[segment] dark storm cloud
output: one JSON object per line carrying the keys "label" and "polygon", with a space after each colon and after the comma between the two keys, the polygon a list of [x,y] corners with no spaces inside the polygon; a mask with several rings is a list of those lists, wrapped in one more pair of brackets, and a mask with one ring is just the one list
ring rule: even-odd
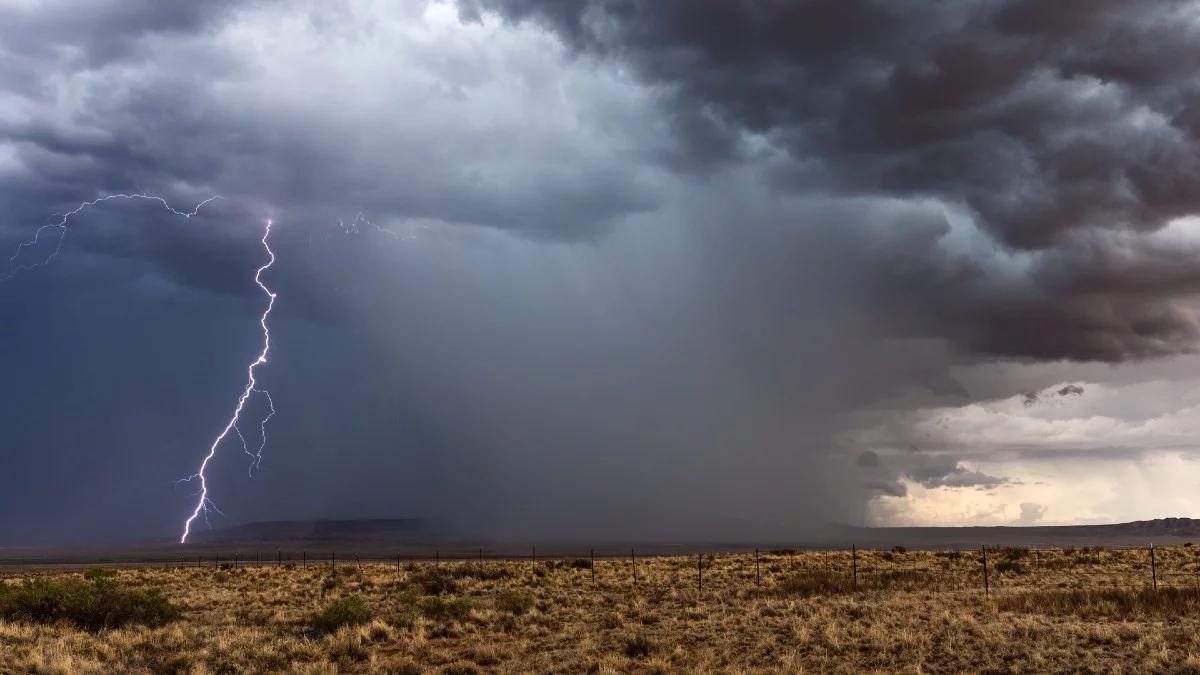
{"label": "dark storm cloud", "polygon": [[993,488],[1011,482],[1005,478],[992,476],[978,471],[969,470],[951,457],[938,456],[921,462],[917,465],[906,470],[905,475],[912,480],[928,488],[945,487],[970,487]]}
{"label": "dark storm cloud", "polygon": [[1086,392],[1082,386],[1075,384],[1068,384],[1058,389],[1045,392],[1032,391],[1021,393],[1023,407],[1029,408],[1035,406],[1040,402],[1047,399],[1060,398],[1071,396],[1081,396]]}
{"label": "dark storm cloud", "polygon": [[859,474],[867,479],[862,485],[866,490],[879,494],[895,497],[903,497],[908,493],[903,478],[926,488],[961,488],[990,489],[1015,483],[1011,478],[993,476],[964,466],[961,458],[952,454],[914,451],[903,453],[892,453],[882,456],[874,451],[868,450],[860,454],[856,464]]}
{"label": "dark storm cloud", "polygon": [[[147,190],[185,207],[216,192],[228,198],[196,219],[178,223],[141,204],[113,205],[79,219],[56,266],[0,287],[1,370],[11,383],[0,426],[17,430],[0,481],[0,532],[174,532],[176,512],[161,505],[191,497],[173,486],[222,422],[253,346],[262,297],[248,273],[264,259],[257,238],[262,217],[275,216],[276,351],[264,375],[281,405],[264,472],[247,488],[237,452],[220,455],[218,498],[232,518],[426,515],[484,531],[563,536],[786,536],[823,521],[860,521],[865,495],[905,495],[903,477],[928,488],[999,486],[1009,480],[975,471],[957,454],[841,452],[832,441],[857,409],[896,404],[901,393],[941,402],[970,399],[949,366],[985,358],[1122,360],[1192,351],[1200,329],[1183,301],[1197,290],[1199,258],[1156,227],[1197,208],[1194,22],[1171,3],[595,1],[488,0],[514,22],[462,11],[473,23],[445,27],[425,3],[110,2],[5,5],[0,11],[0,244],[13,245],[51,214],[108,191]],[[335,226],[358,211],[389,228],[427,227],[417,241],[398,241],[369,229],[350,237]],[[112,509],[94,507],[113,494],[126,495]]]}
{"label": "dark storm cloud", "polygon": [[[110,50],[64,33],[59,50],[4,65],[37,87],[7,86],[0,129],[0,241],[10,247],[53,213],[111,190],[162,193],[183,208],[215,192],[227,198],[186,222],[144,203],[107,204],[76,219],[55,265],[0,285],[0,317],[7,326],[0,366],[9,381],[0,427],[13,430],[4,475],[23,484],[0,491],[0,536],[11,539],[174,532],[191,493],[171,481],[187,474],[224,420],[255,343],[262,298],[250,275],[264,255],[257,241],[263,216],[275,215],[278,264],[265,276],[281,297],[272,318],[274,352],[262,375],[279,405],[263,473],[247,486],[240,449],[224,447],[214,464],[214,497],[231,518],[390,515],[426,516],[493,535],[651,537],[784,536],[850,515],[861,506],[858,489],[830,475],[828,439],[845,406],[895,382],[924,378],[927,364],[877,347],[848,370],[845,360],[873,343],[870,312],[826,303],[831,293],[865,293],[818,244],[824,242],[870,266],[864,230],[833,227],[856,219],[843,206],[787,205],[798,218],[811,213],[829,224],[806,232],[777,223],[778,209],[757,197],[757,175],[735,174],[721,191],[682,182],[641,161],[661,127],[644,90],[621,78],[562,67],[547,35],[494,36],[458,47],[369,34],[360,19],[315,18],[316,9],[254,14],[240,7],[181,28],[129,28],[124,49]],[[420,220],[433,232],[413,243],[365,229],[355,238],[335,226],[358,210],[391,228]],[[802,308],[829,307],[820,322],[806,321]],[[414,80],[379,88],[376,82],[412,72]],[[734,221],[752,225],[751,237],[724,227]],[[97,508],[109,493],[124,497]]]}
{"label": "dark storm cloud", "polygon": [[[49,209],[62,209],[107,192],[146,190],[187,203],[219,192],[236,205],[329,226],[361,209],[375,216],[496,227],[551,241],[590,240],[624,215],[646,210],[654,203],[646,184],[615,154],[584,163],[554,148],[539,123],[491,130],[463,116],[496,104],[479,69],[496,67],[479,56],[446,54],[444,65],[408,46],[442,82],[417,92],[430,112],[413,116],[414,105],[399,98],[360,103],[393,65],[388,59],[330,65],[330,73],[302,81],[322,88],[320,92],[295,91],[267,73],[249,37],[257,30],[274,31],[287,19],[299,20],[298,38],[318,41],[331,53],[371,42],[370,28],[354,12],[329,6],[280,7],[277,3],[231,0],[212,3],[164,2],[10,5],[0,8],[0,81],[8,114],[0,115],[0,160],[6,150],[18,168],[0,173],[0,188],[9,198],[0,203],[0,240],[17,237],[45,220]],[[578,152],[604,154],[603,138],[580,142]],[[419,21],[422,3],[407,3],[400,9]],[[245,34],[230,35],[222,31],[237,23]],[[439,110],[453,111],[458,117],[440,119]]]}
{"label": "dark storm cloud", "polygon": [[141,40],[150,36],[194,33],[202,30],[223,17],[233,7],[252,3],[245,0],[212,0],[204,2],[191,2],[187,0],[132,0],[121,2],[95,1],[78,3],[72,2],[25,3],[7,4],[0,8],[0,25],[4,25],[5,47],[12,55],[36,58],[51,55],[57,51],[68,50],[72,60],[91,66],[97,66],[129,56],[135,52]]}
{"label": "dark storm cloud", "polygon": [[1066,396],[1082,396],[1085,391],[1081,385],[1069,384],[1056,391],[1057,395],[1061,397]]}
{"label": "dark storm cloud", "polygon": [[493,9],[514,20],[532,19],[551,28],[577,49],[632,64],[643,80],[662,88],[678,135],[696,167],[757,157],[764,142],[788,158],[774,168],[780,187],[792,190],[937,199],[966,208],[998,243],[1044,256],[1034,263],[1031,288],[988,288],[931,330],[953,333],[969,350],[998,355],[1114,361],[1192,351],[1200,332],[1191,314],[1175,301],[1196,290],[1197,256],[1134,242],[1117,255],[1108,231],[1147,232],[1200,209],[1199,55],[1192,47],[1200,36],[1195,3],[1169,0],[1144,3],[1019,0],[950,3],[819,0],[808,2],[768,2],[594,0],[575,4],[536,0],[483,0],[466,6],[464,17]]}
{"label": "dark storm cloud", "polygon": [[867,450],[862,453],[856,458],[855,463],[861,467],[876,467],[880,465],[880,459],[878,454],[873,451]]}

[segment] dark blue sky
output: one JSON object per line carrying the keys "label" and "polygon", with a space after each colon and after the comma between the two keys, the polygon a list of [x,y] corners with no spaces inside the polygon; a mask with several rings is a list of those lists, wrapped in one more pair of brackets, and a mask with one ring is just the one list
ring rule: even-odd
{"label": "dark blue sky", "polygon": [[[277,263],[264,278],[278,293],[271,360],[257,371],[278,405],[261,469],[252,480],[237,443],[221,445],[211,470],[214,526],[267,518],[426,516],[463,530],[522,537],[781,537],[821,522],[944,523],[1076,522],[1189,512],[1192,483],[1164,487],[1162,475],[1191,475],[1195,353],[1200,158],[1194,2],[761,2],[478,0],[394,3],[233,1],[54,3],[0,5],[0,243],[7,252],[78,203],[116,191],[160,195],[180,210],[221,194],[191,220],[149,201],[108,201],[78,214],[55,261],[0,284],[0,544],[175,535],[195,498],[186,478],[226,421],[259,347],[261,224],[272,217]],[[17,265],[44,259],[45,246],[23,251]],[[1088,477],[1089,492],[1070,488],[1071,475]],[[264,413],[251,406],[246,430]],[[1084,393],[1056,396],[1069,383]]]}

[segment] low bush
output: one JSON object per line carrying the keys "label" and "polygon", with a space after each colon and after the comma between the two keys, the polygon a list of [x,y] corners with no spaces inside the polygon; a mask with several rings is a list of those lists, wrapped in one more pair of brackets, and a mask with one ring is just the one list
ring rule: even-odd
{"label": "low bush", "polygon": [[100,568],[94,568],[86,571],[83,576],[85,580],[96,582],[101,581],[111,580],[115,578],[116,574],[115,570]]}
{"label": "low bush", "polygon": [[994,565],[994,570],[999,574],[1011,574],[1015,575],[1024,573],[1025,569],[1021,563],[1016,560],[1007,558],[1004,558],[997,561]]}
{"label": "low bush", "polygon": [[181,612],[165,598],[158,589],[129,588],[116,582],[111,572],[95,570],[85,573],[85,579],[36,579],[20,585],[0,584],[0,618],[10,621],[33,623],[50,623],[67,622],[85,630],[96,631],[133,624],[155,627],[163,625],[178,618]]}
{"label": "low bush", "polygon": [[506,589],[498,592],[494,600],[496,609],[514,614],[523,614],[533,608],[535,600],[532,593],[518,589]]}
{"label": "low bush", "polygon": [[437,566],[427,567],[413,574],[410,578],[410,582],[418,588],[424,595],[431,595],[454,594],[458,589],[458,583],[452,574]]}
{"label": "low bush", "polygon": [[422,615],[429,619],[440,620],[450,620],[461,621],[467,618],[472,607],[471,603],[468,599],[442,596],[429,596],[419,600],[417,606]]}
{"label": "low bush", "polygon": [[358,595],[352,594],[329,603],[325,608],[314,616],[312,620],[312,626],[318,633],[331,633],[343,626],[364,624],[370,621],[373,614],[365,599]]}
{"label": "low bush", "polygon": [[623,651],[628,658],[643,658],[649,656],[653,649],[652,643],[646,638],[640,635],[626,638]]}
{"label": "low bush", "polygon": [[1010,560],[1016,560],[1027,557],[1031,555],[1030,548],[1023,546],[1010,546],[1001,548],[997,551],[1000,557]]}

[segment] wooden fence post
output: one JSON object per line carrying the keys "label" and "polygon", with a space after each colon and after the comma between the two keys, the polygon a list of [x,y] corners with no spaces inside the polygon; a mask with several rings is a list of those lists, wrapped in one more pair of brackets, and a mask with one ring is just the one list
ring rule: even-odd
{"label": "wooden fence post", "polygon": [[596,581],[595,563],[594,552],[594,548],[590,550],[590,562],[591,580],[594,585]]}
{"label": "wooden fence post", "polygon": [[637,577],[637,572],[635,550],[631,547],[631,558],[633,581],[634,585],[636,585],[638,580]]}
{"label": "wooden fence post", "polygon": [[307,568],[307,562],[306,551],[302,551],[302,564],[305,569]]}
{"label": "wooden fence post", "polygon": [[331,570],[332,574],[336,575],[336,551],[331,551]]}
{"label": "wooden fence post", "polygon": [[988,576],[986,544],[981,547],[982,556],[983,576],[985,591],[985,597],[990,595],[990,590]]}
{"label": "wooden fence post", "polygon": [[698,591],[702,592],[703,588],[703,553],[698,554]]}
{"label": "wooden fence post", "polygon": [[1155,549],[1153,543],[1150,546],[1151,569],[1152,575],[1152,582],[1153,588],[1156,592],[1157,590],[1156,559],[1155,558]]}
{"label": "wooden fence post", "polygon": [[757,547],[755,550],[755,571],[756,585],[761,585],[760,564],[760,557],[759,550]]}
{"label": "wooden fence post", "polygon": [[857,556],[856,545],[852,544],[852,590],[857,590]]}

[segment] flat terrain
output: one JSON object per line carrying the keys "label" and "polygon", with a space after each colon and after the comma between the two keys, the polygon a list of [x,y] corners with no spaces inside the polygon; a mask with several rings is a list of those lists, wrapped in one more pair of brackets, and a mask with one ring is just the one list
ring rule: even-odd
{"label": "flat terrain", "polygon": [[[988,556],[990,595],[985,596],[980,553],[859,551],[855,562],[848,552],[771,552],[756,562],[754,554],[727,554],[703,558],[702,589],[698,556],[637,559],[637,582],[630,559],[599,559],[594,574],[586,559],[382,564],[238,567],[131,568],[116,570],[111,582],[130,588],[156,588],[180,610],[180,617],[156,628],[135,625],[91,632],[62,622],[0,621],[0,672],[185,672],[415,673],[528,672],[1053,672],[1057,671],[1200,672],[1200,568],[1199,546],[1156,549],[1153,570],[1148,549],[993,550]],[[80,571],[9,571],[3,577],[10,590],[36,580],[82,580]],[[351,598],[357,625],[323,626],[313,618],[332,602]]]}

